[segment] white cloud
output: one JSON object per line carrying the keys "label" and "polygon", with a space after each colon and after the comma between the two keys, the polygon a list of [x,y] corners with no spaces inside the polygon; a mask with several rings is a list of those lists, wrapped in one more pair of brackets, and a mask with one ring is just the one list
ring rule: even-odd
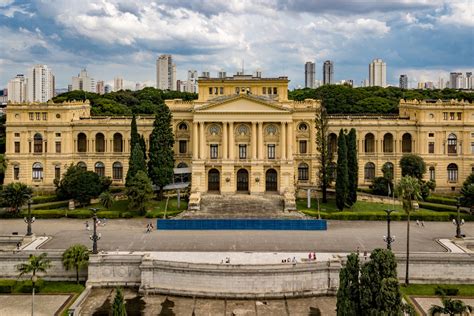
{"label": "white cloud", "polygon": [[474,4],[472,0],[454,0],[451,2],[447,2],[448,9],[448,13],[444,14],[439,17],[439,21],[442,23],[449,24],[473,27],[474,25]]}

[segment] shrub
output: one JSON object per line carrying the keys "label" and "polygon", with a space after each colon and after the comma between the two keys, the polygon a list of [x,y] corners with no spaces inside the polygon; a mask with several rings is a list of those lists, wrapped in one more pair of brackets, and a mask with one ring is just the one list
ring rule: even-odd
{"label": "shrub", "polygon": [[437,196],[429,196],[425,201],[430,203],[434,203],[446,205],[456,206],[457,202],[456,199],[443,197]]}
{"label": "shrub", "polygon": [[122,218],[132,218],[137,215],[133,212],[123,212],[121,215]]}
{"label": "shrub", "polygon": [[123,187],[110,187],[109,191],[112,193],[121,193],[125,191],[125,188]]}
{"label": "shrub", "polygon": [[115,219],[120,218],[120,214],[119,212],[111,211],[98,211],[97,214],[98,217],[100,218]]}
{"label": "shrub", "polygon": [[58,201],[58,197],[55,195],[45,195],[43,196],[36,196],[32,198],[33,205],[34,204],[38,204],[45,203],[54,202]]}
{"label": "shrub", "polygon": [[75,218],[82,219],[91,218],[93,215],[92,211],[84,209],[77,209],[79,210],[68,211],[67,216],[67,217],[71,218]]}
{"label": "shrub", "polygon": [[437,286],[435,290],[435,294],[441,296],[456,296],[459,294],[459,290],[458,288],[446,287]]}
{"label": "shrub", "polygon": [[435,211],[450,212],[457,211],[456,207],[451,206],[447,205],[438,204],[422,202],[419,202],[419,206],[422,208],[431,210]]}
{"label": "shrub", "polygon": [[31,206],[32,209],[41,209],[43,210],[50,209],[67,208],[69,204],[69,202],[67,201],[58,201],[56,202],[51,202],[42,204],[34,205]]}
{"label": "shrub", "polygon": [[[33,288],[31,280],[26,280],[21,282],[17,282],[17,283],[14,288],[13,291],[17,293],[32,293]],[[44,280],[42,279],[38,279],[35,283],[35,292],[41,292],[44,287]]]}

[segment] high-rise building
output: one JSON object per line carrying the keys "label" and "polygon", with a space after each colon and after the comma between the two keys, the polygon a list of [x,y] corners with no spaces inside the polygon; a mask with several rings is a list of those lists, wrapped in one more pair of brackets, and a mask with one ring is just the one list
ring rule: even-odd
{"label": "high-rise building", "polygon": [[381,59],[374,59],[369,65],[369,85],[372,86],[376,86],[385,87],[387,86],[386,81],[386,63]]}
{"label": "high-rise building", "polygon": [[431,81],[426,82],[424,84],[424,88],[426,89],[430,89],[430,90],[434,89],[434,83]]}
{"label": "high-rise building", "polygon": [[105,85],[104,81],[100,80],[102,81],[97,81],[96,88],[96,93],[100,94],[101,95],[105,94]]}
{"label": "high-rise building", "polygon": [[123,90],[123,78],[121,77],[115,77],[114,80],[114,91],[118,91]]}
{"label": "high-rise building", "polygon": [[112,92],[112,88],[111,85],[107,84],[106,83],[104,90],[105,94]]}
{"label": "high-rise building", "polygon": [[329,60],[326,60],[323,65],[323,85],[329,84],[333,84],[334,82],[333,76],[334,74],[334,69],[333,62]]}
{"label": "high-rise building", "polygon": [[27,78],[22,74],[17,74],[17,76],[9,81],[7,87],[8,94],[7,97],[8,102],[17,103],[22,103],[26,102],[27,98]]}
{"label": "high-rise building", "polygon": [[445,82],[444,79],[445,78],[439,77],[438,84],[438,89],[442,89],[446,88]]}
{"label": "high-rise building", "polygon": [[54,97],[55,85],[55,78],[50,68],[46,65],[39,64],[29,69],[27,84],[27,101],[32,102],[38,102],[43,103],[49,100]]}
{"label": "high-rise building", "polygon": [[402,74],[401,76],[400,74],[399,83],[399,87],[402,89],[408,89],[408,76],[406,74]]}
{"label": "high-rise building", "polygon": [[466,80],[465,89],[473,89],[473,81],[472,72],[466,72]]}
{"label": "high-rise building", "polygon": [[[187,92],[193,93],[197,93],[198,89],[197,83],[198,75],[198,74],[196,70],[188,70],[187,80],[185,85],[184,87],[184,91]],[[219,75],[223,75],[224,76],[219,78],[225,78],[225,72],[221,71],[220,73],[219,71]]]}
{"label": "high-rise building", "polygon": [[158,56],[156,63],[156,75],[157,89],[166,90],[176,90],[176,66],[172,60],[172,56],[168,54]]}
{"label": "high-rise building", "polygon": [[458,78],[462,76],[462,73],[460,72],[452,72],[450,73],[449,88],[456,89],[460,89],[463,87],[457,84],[459,84],[459,80]]}
{"label": "high-rise building", "polygon": [[72,90],[80,90],[88,92],[96,92],[96,88],[95,81],[92,77],[89,76],[86,69],[85,68],[80,71],[80,72],[77,77],[72,77]]}
{"label": "high-rise building", "polygon": [[305,65],[305,88],[315,88],[315,77],[316,73],[315,66],[316,66],[314,62],[308,61]]}

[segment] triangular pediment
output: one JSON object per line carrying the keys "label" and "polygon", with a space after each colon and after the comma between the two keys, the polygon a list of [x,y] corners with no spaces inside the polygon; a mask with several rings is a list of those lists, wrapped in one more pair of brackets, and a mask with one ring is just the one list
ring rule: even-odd
{"label": "triangular pediment", "polygon": [[281,106],[276,102],[264,99],[259,97],[246,95],[238,95],[217,99],[219,100],[212,100],[208,103],[201,106],[195,109],[195,112],[215,113],[233,113],[237,112],[254,113],[287,113],[291,110]]}

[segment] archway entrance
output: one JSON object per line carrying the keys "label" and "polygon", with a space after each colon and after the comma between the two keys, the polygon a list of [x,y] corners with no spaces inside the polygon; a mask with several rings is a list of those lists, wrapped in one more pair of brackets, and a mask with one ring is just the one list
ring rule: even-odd
{"label": "archway entrance", "polygon": [[240,169],[237,173],[237,191],[247,191],[249,190],[248,181],[249,183],[249,178],[248,171],[245,169]]}
{"label": "archway entrance", "polygon": [[266,183],[265,181],[266,187],[266,191],[277,191],[277,174],[276,170],[272,169],[268,169],[266,173]]}
{"label": "archway entrance", "polygon": [[216,169],[210,169],[208,173],[208,191],[220,191],[220,174],[218,170]]}

